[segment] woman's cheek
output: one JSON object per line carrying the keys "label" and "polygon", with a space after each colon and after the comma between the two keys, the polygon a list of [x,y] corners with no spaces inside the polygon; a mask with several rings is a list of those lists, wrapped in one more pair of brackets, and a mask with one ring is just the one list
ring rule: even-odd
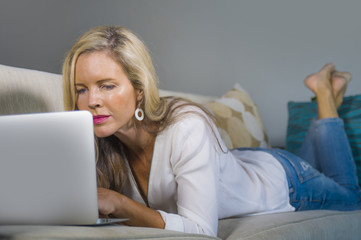
{"label": "woman's cheek", "polygon": [[78,96],[77,99],[77,108],[80,110],[86,110],[86,106],[85,99],[83,96]]}

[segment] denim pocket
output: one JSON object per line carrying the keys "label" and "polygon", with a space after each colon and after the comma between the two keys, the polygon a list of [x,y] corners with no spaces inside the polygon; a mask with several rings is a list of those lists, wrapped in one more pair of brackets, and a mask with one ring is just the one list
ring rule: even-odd
{"label": "denim pocket", "polygon": [[[312,167],[309,163],[303,160],[297,156],[291,153],[281,150],[275,150],[275,153],[282,157],[281,158],[276,156],[275,156],[281,163],[285,169],[286,173],[291,174],[292,170],[287,168],[292,168],[296,174],[300,183],[303,183],[311,179],[320,175],[320,172]],[[292,178],[292,175],[288,177]]]}

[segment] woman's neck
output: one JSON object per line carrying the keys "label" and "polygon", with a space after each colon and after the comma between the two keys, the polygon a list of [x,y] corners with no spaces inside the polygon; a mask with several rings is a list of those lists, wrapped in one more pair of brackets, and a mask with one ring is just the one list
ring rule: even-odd
{"label": "woman's neck", "polygon": [[128,154],[130,154],[137,157],[138,158],[143,159],[146,155],[148,159],[150,154],[151,156],[152,154],[155,140],[156,134],[148,132],[148,131],[141,126],[139,126],[129,129],[125,132],[118,132],[114,134],[125,146],[127,150]]}
{"label": "woman's neck", "polygon": [[134,178],[137,184],[137,187],[144,201],[148,204],[148,190],[150,171],[152,162],[154,145],[155,143],[156,135],[148,132],[144,128],[140,127],[140,128],[134,131],[127,134],[123,134],[117,133],[116,135],[125,146],[124,153],[131,169]]}

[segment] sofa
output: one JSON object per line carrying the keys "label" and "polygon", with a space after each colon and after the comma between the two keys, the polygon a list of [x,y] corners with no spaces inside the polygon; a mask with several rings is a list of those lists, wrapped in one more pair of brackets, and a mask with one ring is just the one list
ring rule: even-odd
{"label": "sofa", "polygon": [[[132,227],[118,224],[92,227],[73,226],[21,225],[0,225],[0,239],[229,239],[245,239],[249,240],[264,239],[361,239],[361,211],[344,212],[340,211],[317,210],[313,211],[276,213],[246,216],[219,220],[218,238],[203,235],[183,233],[165,230],[140,227]],[[229,92],[220,97],[206,96],[161,90],[160,95],[175,95],[185,97],[202,104],[209,108],[215,115],[220,127],[221,136],[229,147],[248,146],[255,146],[270,147],[266,132],[263,126],[263,122],[252,99],[240,85],[236,84]],[[61,75],[39,71],[2,65],[0,65],[0,115],[40,112],[63,111],[62,84]]]}

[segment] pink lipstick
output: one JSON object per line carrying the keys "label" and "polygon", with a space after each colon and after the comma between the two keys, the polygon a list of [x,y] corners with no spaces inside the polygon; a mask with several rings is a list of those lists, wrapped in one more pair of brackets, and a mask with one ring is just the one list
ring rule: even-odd
{"label": "pink lipstick", "polygon": [[94,125],[98,125],[106,121],[109,117],[110,116],[102,115],[95,115],[97,116],[93,116],[93,121]]}

